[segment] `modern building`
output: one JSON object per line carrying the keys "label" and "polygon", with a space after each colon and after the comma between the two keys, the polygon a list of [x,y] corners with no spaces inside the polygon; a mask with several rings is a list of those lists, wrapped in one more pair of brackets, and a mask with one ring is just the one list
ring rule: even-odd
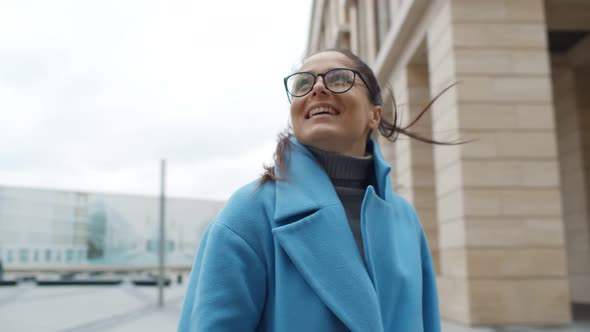
{"label": "modern building", "polygon": [[[159,197],[132,195],[77,192],[0,186],[0,258],[5,266],[26,265],[74,265],[97,264],[122,265],[143,265],[158,264],[159,217]],[[170,264],[191,266],[202,232],[224,203],[219,201],[173,198],[166,198],[166,261]]]}
{"label": "modern building", "polygon": [[[566,324],[572,320],[572,305],[590,304],[590,92],[590,0],[315,0],[313,4],[308,46],[309,53],[326,48],[349,48],[369,63],[382,83],[391,85],[403,126],[415,118],[430,101],[452,84],[459,83],[442,94],[416,126],[412,127],[416,132],[442,140],[469,139],[470,143],[452,147],[425,144],[401,137],[394,145],[381,139],[380,143],[393,167],[394,188],[417,207],[428,237],[436,267],[442,315],[449,319],[471,325],[536,324]],[[387,93],[384,111],[391,112],[393,103],[391,93]]]}

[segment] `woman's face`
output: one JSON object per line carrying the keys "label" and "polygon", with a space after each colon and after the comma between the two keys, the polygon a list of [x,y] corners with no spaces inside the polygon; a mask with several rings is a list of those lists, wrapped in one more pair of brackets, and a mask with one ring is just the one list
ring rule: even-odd
{"label": "woman's face", "polygon": [[[295,137],[303,144],[327,151],[354,156],[363,156],[365,152],[367,135],[370,130],[377,128],[381,117],[381,107],[371,104],[368,97],[368,89],[357,75],[352,89],[340,94],[336,94],[326,89],[322,77],[318,77],[312,91],[301,97],[293,97],[290,112],[292,125]],[[333,68],[349,68],[354,69],[353,62],[346,56],[338,52],[329,51],[316,54],[306,59],[299,71],[311,72],[315,74],[324,73]],[[320,108],[324,108],[320,114],[314,115]]]}

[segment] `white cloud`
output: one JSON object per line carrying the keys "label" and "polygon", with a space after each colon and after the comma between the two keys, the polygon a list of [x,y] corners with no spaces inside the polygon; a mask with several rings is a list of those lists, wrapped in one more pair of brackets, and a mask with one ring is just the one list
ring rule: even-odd
{"label": "white cloud", "polygon": [[282,85],[282,77],[288,73],[304,52],[310,12],[310,0],[287,4],[281,1],[212,1],[204,2],[183,0],[137,1],[34,1],[4,2],[0,11],[0,184],[154,194],[158,190],[158,159],[168,158],[170,166],[168,192],[176,196],[227,198],[232,191],[261,174],[261,164],[270,160],[276,135],[288,123],[288,105]]}

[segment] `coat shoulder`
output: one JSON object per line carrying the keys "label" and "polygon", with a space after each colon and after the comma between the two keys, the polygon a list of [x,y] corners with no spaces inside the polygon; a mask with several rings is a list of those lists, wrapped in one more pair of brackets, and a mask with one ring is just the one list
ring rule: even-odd
{"label": "coat shoulder", "polygon": [[275,195],[275,182],[268,182],[260,186],[257,180],[243,186],[233,193],[222,210],[222,212],[233,217],[244,217],[259,218],[264,216],[266,211],[270,209],[274,209]]}
{"label": "coat shoulder", "polygon": [[230,198],[213,221],[211,225],[222,225],[230,229],[239,236],[251,245],[256,251],[263,250],[261,241],[266,236],[271,237],[271,221],[274,215],[275,199],[275,182],[268,182],[259,187],[258,181],[254,181],[237,190]]}

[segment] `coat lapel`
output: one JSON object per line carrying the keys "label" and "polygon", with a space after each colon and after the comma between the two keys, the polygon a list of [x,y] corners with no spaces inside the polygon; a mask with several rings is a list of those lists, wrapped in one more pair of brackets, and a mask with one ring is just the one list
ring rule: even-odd
{"label": "coat lapel", "polygon": [[332,312],[352,331],[383,331],[378,299],[375,290],[363,263],[348,225],[345,212],[327,175],[308,150],[295,140],[291,139],[292,146],[287,153],[287,174],[281,174],[277,168],[276,173],[288,180],[276,182],[276,205],[273,229],[273,235],[306,281]]}
{"label": "coat lapel", "polygon": [[[365,253],[367,264],[367,269],[379,298],[380,308],[384,313],[401,313],[413,304],[406,301],[401,302],[400,299],[408,299],[408,294],[420,294],[421,290],[415,288],[420,286],[421,282],[416,280],[421,277],[421,273],[416,270],[416,265],[420,266],[420,248],[416,246],[420,242],[414,225],[406,225],[411,217],[399,213],[404,208],[395,208],[393,204],[400,201],[393,198],[389,179],[390,167],[384,162],[379,150],[374,145],[375,166],[376,178],[380,180],[377,184],[377,188],[368,187],[361,209],[361,215]],[[395,325],[395,315],[384,315],[382,324],[386,327]]]}
{"label": "coat lapel", "polygon": [[[363,238],[368,271],[376,291],[379,296],[380,309],[384,312],[394,312],[398,309],[400,294],[403,288],[408,286],[409,270],[404,267],[400,256],[411,254],[402,252],[403,245],[400,241],[409,241],[415,234],[403,234],[407,228],[396,227],[399,219],[390,203],[382,199],[377,195],[372,186],[368,187],[361,211],[363,226]],[[392,322],[387,321],[390,316],[385,317],[384,325],[389,327]]]}

